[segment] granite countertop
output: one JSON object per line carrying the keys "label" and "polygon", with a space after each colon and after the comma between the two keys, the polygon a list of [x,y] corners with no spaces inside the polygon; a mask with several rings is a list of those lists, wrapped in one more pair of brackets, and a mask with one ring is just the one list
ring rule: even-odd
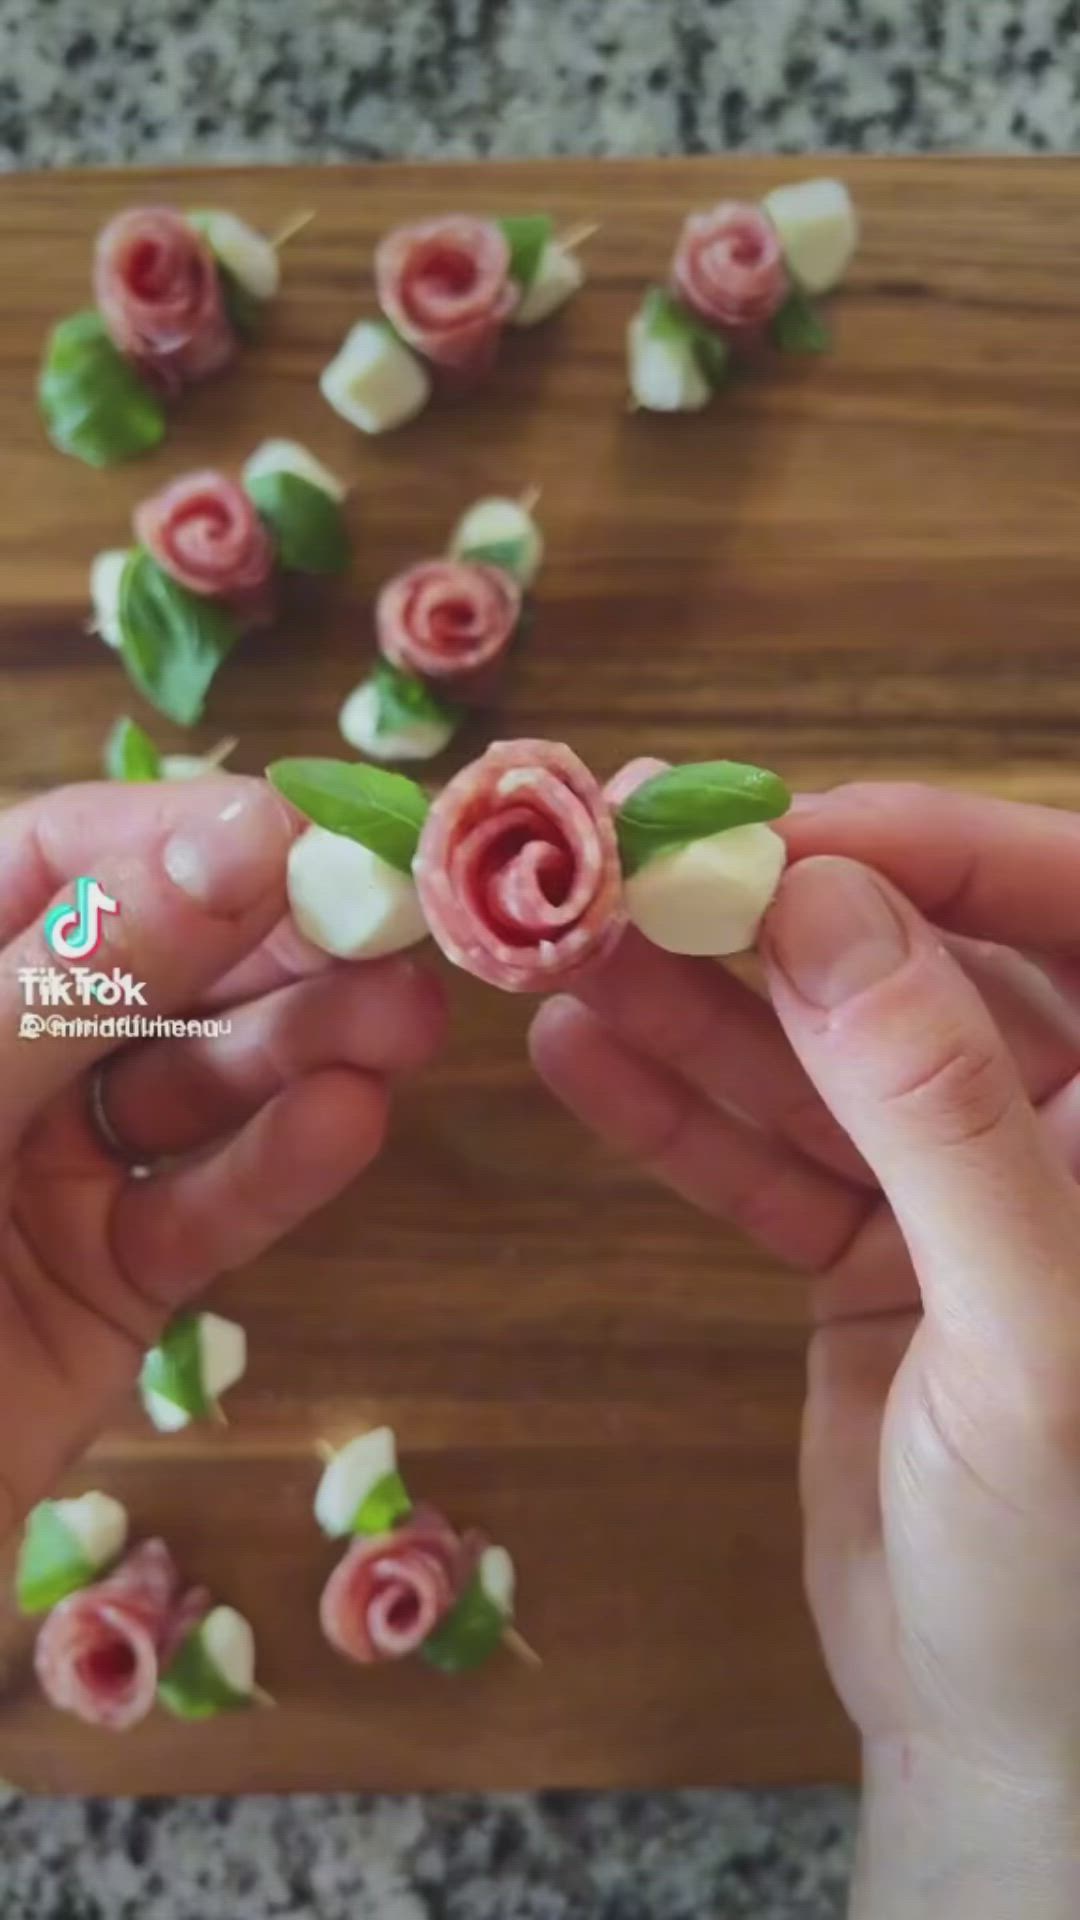
{"label": "granite countertop", "polygon": [[[1072,148],[1080,116],[1080,0],[303,0],[0,0],[0,168],[163,160],[290,159],[695,152],[724,148],[891,150],[967,148],[1019,151]],[[201,1802],[32,1802],[0,1789],[0,1909],[4,1920],[535,1920],[833,1920],[842,1912],[855,1807],[842,1790],[403,1798],[339,1797]]]}

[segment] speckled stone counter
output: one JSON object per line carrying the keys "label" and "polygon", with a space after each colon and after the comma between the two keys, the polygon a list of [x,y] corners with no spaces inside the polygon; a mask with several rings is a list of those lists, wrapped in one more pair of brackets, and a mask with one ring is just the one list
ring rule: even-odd
{"label": "speckled stone counter", "polygon": [[[296,159],[679,152],[725,148],[896,150],[975,147],[1016,152],[1074,147],[1080,122],[1080,0],[247,0],[0,0],[0,168],[182,159]],[[833,1920],[843,1911],[854,1811],[851,1795],[826,1788],[790,1794],[708,1793],[416,1799],[318,1798],[171,1803],[29,1802],[0,1790],[0,1912],[5,1920],[600,1920]]]}

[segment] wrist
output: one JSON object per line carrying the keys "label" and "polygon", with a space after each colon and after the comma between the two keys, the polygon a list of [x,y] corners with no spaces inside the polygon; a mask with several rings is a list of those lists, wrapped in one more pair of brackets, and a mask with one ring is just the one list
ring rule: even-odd
{"label": "wrist", "polygon": [[863,1758],[863,1796],[850,1920],[972,1920],[1016,1920],[1072,1920],[1080,1910],[1080,1754],[1054,1770],[1016,1771],[959,1760],[929,1741],[898,1739],[867,1744]]}

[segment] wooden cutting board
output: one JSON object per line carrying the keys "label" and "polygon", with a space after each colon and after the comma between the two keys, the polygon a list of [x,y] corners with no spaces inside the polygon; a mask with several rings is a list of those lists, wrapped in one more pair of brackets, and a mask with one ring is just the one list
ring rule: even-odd
{"label": "wooden cutting board", "polygon": [[[87,563],[98,548],[124,543],[132,504],[168,476],[197,464],[235,465],[267,433],[299,437],[354,481],[355,570],[278,633],[245,646],[216,685],[202,741],[237,732],[246,771],[284,753],[334,753],[336,707],[371,658],[371,596],[398,565],[441,547],[459,510],[481,492],[540,485],[550,549],[531,635],[493,731],[567,739],[602,773],[633,752],[755,759],[812,788],[844,778],[913,776],[1075,806],[1080,718],[1080,292],[1080,178],[1074,161],[845,161],[866,222],[853,279],[834,304],[835,356],[778,365],[703,418],[666,421],[626,412],[622,335],[643,283],[662,272],[684,209],[812,172],[813,161],[722,160],[26,177],[0,187],[0,783],[12,795],[95,774],[103,735],[119,710],[141,711],[106,651],[84,635]],[[94,1734],[45,1710],[30,1682],[27,1629],[4,1621],[0,1773],[33,1788],[92,1792],[788,1782],[847,1776],[853,1748],[822,1671],[800,1593],[795,1467],[804,1348],[804,1287],[586,1141],[528,1076],[521,1046],[529,1008],[456,979],[454,1045],[440,1066],[400,1098],[392,1144],[374,1175],[267,1259],[219,1287],[214,1302],[248,1324],[253,1363],[226,1430],[159,1440],[127,1409],[70,1486],[105,1485],[131,1503],[137,1530],[166,1533],[189,1571],[253,1616],[277,1711],[190,1730],[160,1717],[124,1740]],[[35,363],[46,326],[85,301],[92,234],[122,204],[153,199],[229,206],[268,229],[301,206],[319,217],[293,247],[266,340],[221,381],[186,398],[165,448],[147,462],[99,475],[50,451],[31,402]],[[315,378],[352,322],[371,306],[371,249],[388,225],[455,206],[491,211],[550,208],[562,223],[598,220],[588,291],[551,327],[509,341],[483,393],[380,442],[361,441],[321,403]],[[362,1672],[336,1662],[316,1631],[316,1596],[335,1555],[313,1529],[314,1441],[384,1419],[397,1428],[410,1481],[450,1513],[508,1543],[521,1566],[521,1625],[545,1656],[538,1674],[500,1656],[482,1675],[452,1684],[418,1667]]]}

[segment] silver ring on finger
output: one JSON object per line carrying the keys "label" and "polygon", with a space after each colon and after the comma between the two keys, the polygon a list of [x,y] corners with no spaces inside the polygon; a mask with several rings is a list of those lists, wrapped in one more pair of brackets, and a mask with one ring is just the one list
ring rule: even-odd
{"label": "silver ring on finger", "polygon": [[155,1170],[153,1163],[147,1161],[145,1155],[130,1147],[117,1132],[108,1113],[105,1096],[105,1087],[109,1060],[97,1064],[89,1073],[88,1110],[91,1128],[98,1143],[111,1159],[123,1166],[134,1180],[149,1178]]}

